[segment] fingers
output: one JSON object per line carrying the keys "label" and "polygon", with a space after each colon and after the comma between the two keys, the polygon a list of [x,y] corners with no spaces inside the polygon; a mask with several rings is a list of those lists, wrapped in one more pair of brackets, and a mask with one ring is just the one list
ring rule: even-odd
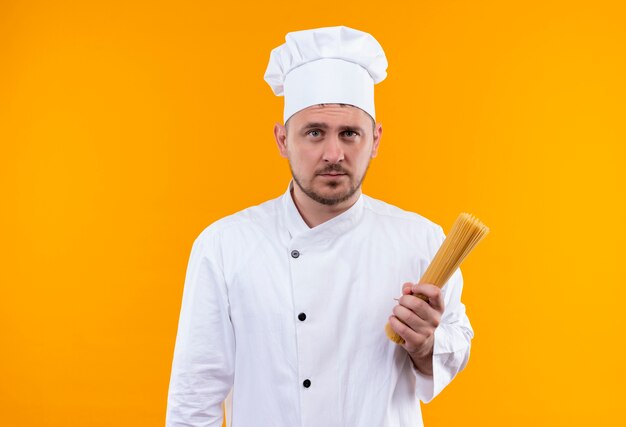
{"label": "fingers", "polygon": [[440,288],[434,285],[430,284],[417,284],[412,286],[411,290],[414,295],[422,295],[427,298],[425,299],[432,308],[441,313],[443,313],[444,309],[444,303],[442,294]]}
{"label": "fingers", "polygon": [[440,324],[441,313],[433,308],[425,301],[413,295],[404,295],[398,300],[399,304],[393,308],[393,313],[396,317],[417,332],[420,329],[435,328]]}
{"label": "fingers", "polygon": [[414,285],[413,283],[409,282],[402,284],[402,293],[403,295],[407,295],[412,293],[412,288]]}
{"label": "fingers", "polygon": [[432,351],[434,343],[434,332],[439,325],[444,309],[444,303],[440,288],[431,284],[420,284],[404,283],[402,289],[402,295],[398,300],[399,305],[393,307],[393,315],[389,317],[389,323],[391,327],[405,342],[402,346],[411,354],[427,354]]}
{"label": "fingers", "polygon": [[391,327],[399,336],[403,338],[405,342],[403,346],[410,352],[414,351],[424,340],[424,337],[419,334],[413,330],[408,326],[397,318],[398,317],[391,315],[388,320]]}
{"label": "fingers", "polygon": [[425,346],[429,339],[431,339],[430,335],[419,333],[413,330],[401,321],[395,316],[390,316],[388,321],[391,327],[398,335],[404,339],[404,344],[402,345],[409,353],[413,353]]}
{"label": "fingers", "polygon": [[414,331],[421,333],[429,333],[429,329],[435,328],[438,320],[423,319],[414,312],[407,308],[401,305],[399,305],[393,308],[392,312],[395,317]]}

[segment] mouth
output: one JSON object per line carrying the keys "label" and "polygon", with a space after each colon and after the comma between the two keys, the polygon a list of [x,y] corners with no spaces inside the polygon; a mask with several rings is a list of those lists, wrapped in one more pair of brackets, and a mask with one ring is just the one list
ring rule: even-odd
{"label": "mouth", "polygon": [[326,173],[318,174],[319,176],[331,178],[336,178],[338,177],[345,176],[348,174],[342,173],[330,172],[332,173]]}

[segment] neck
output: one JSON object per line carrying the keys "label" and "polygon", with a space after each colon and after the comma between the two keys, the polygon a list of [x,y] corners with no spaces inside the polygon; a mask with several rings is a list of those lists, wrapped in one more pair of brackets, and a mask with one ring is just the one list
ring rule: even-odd
{"label": "neck", "polygon": [[302,191],[297,184],[294,183],[291,192],[295,205],[306,224],[311,228],[315,227],[339,215],[347,210],[355,204],[361,193],[361,188],[357,191],[348,199],[335,205],[324,205],[312,199],[304,193]]}

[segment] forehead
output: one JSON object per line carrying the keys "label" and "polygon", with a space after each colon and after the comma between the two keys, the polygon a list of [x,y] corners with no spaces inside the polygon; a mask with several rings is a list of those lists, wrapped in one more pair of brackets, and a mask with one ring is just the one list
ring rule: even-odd
{"label": "forehead", "polygon": [[365,126],[372,121],[371,117],[360,108],[345,104],[321,104],[311,106],[299,111],[289,118],[288,123],[294,126],[302,126],[312,122],[317,122],[326,123],[330,125],[358,125]]}

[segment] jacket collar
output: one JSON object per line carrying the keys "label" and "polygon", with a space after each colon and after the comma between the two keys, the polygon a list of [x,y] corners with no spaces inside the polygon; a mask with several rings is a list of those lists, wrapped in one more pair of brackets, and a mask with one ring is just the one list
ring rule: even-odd
{"label": "jacket collar", "polygon": [[362,193],[355,203],[344,212],[329,220],[315,227],[311,228],[306,224],[296,206],[292,196],[293,182],[292,180],[282,198],[283,210],[288,231],[292,240],[296,239],[300,241],[313,243],[328,242],[345,233],[355,226],[361,218],[363,213],[364,197]]}

